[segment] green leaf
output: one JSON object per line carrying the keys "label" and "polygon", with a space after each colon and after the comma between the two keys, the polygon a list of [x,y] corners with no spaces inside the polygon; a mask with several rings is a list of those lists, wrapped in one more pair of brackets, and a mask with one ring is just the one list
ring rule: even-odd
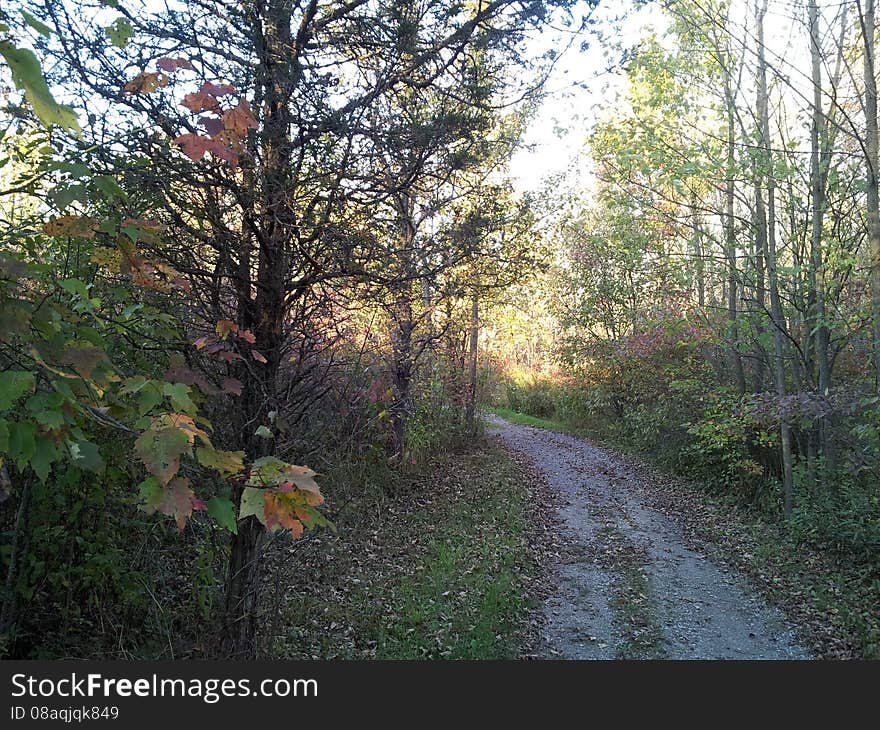
{"label": "green leaf", "polygon": [[23,90],[41,123],[48,128],[53,124],[72,130],[78,134],[81,132],[76,113],[70,107],[58,104],[53,97],[45,80],[38,60],[31,50],[17,48],[7,41],[0,41],[0,54],[6,60],[17,88]]}
{"label": "green leaf", "polygon": [[78,185],[57,186],[49,193],[49,197],[62,213],[73,201],[82,202],[87,201],[88,192],[85,186],[77,184]]}
{"label": "green leaf", "polygon": [[256,430],[255,435],[268,439],[272,439],[273,437],[272,431],[265,425],[262,425]]}
{"label": "green leaf", "polygon": [[161,426],[157,428],[152,426],[141,434],[135,442],[135,451],[146,467],[148,471],[158,477],[162,484],[167,484],[179,469],[181,457],[190,451],[190,440],[186,432],[175,426]]}
{"label": "green leaf", "polygon": [[32,14],[25,10],[22,10],[21,13],[26,23],[38,32],[45,37],[49,37],[53,32],[52,28],[46,25],[33,16]]}
{"label": "green leaf", "polygon": [[9,423],[4,419],[0,419],[0,453],[7,453],[9,448]]}
{"label": "green leaf", "polygon": [[162,499],[162,487],[157,477],[151,476],[143,480],[138,486],[139,495],[141,502],[141,508],[149,514],[155,512]]}
{"label": "green leaf", "polygon": [[51,470],[51,464],[58,459],[58,451],[54,444],[50,439],[43,437],[36,438],[34,453],[30,461],[31,466],[41,481],[45,483]]}
{"label": "green leaf", "polygon": [[242,493],[239,511],[239,521],[249,516],[254,516],[263,524],[265,524],[265,494],[264,490],[251,487],[246,487]]}
{"label": "green leaf", "polygon": [[100,473],[104,467],[104,462],[97,446],[92,442],[85,440],[81,440],[70,444],[70,448],[73,464],[81,469],[95,473]]}
{"label": "green leaf", "polygon": [[124,48],[133,34],[133,30],[131,25],[127,19],[120,17],[104,29],[112,44],[120,48]]}
{"label": "green leaf", "polygon": [[247,484],[250,486],[275,486],[287,481],[291,465],[273,456],[266,456],[258,459],[253,462]]}
{"label": "green leaf", "polygon": [[34,391],[35,385],[35,379],[33,373],[25,371],[8,370],[0,373],[0,411],[8,410],[15,403],[26,393]]}
{"label": "green leaf", "polygon": [[241,451],[232,452],[228,451],[216,450],[202,447],[198,447],[196,451],[199,463],[205,466],[216,470],[225,476],[232,476],[241,472],[244,468],[244,461],[245,453]]}
{"label": "green leaf", "polygon": [[207,502],[207,511],[210,516],[214,518],[219,525],[237,535],[237,525],[234,512],[234,506],[231,500],[223,497],[213,496]]}
{"label": "green leaf", "polygon": [[33,423],[27,422],[17,422],[11,424],[9,442],[9,454],[15,461],[19,469],[23,469],[33,456],[35,448],[35,427]]}
{"label": "green leaf", "polygon": [[165,383],[163,387],[163,394],[169,398],[174,409],[185,413],[194,414],[197,410],[195,405],[190,398],[190,387],[182,383]]}

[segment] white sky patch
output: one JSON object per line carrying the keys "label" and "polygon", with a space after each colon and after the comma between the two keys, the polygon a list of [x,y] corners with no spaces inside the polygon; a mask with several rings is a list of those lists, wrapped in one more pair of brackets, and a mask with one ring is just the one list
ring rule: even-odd
{"label": "white sky patch", "polygon": [[[583,153],[585,137],[603,109],[617,96],[626,79],[618,63],[621,48],[631,48],[651,28],[663,28],[664,18],[655,4],[635,10],[628,0],[621,3],[601,3],[595,14],[596,22],[580,39],[588,44],[584,51],[576,41],[558,63],[546,84],[546,97],[525,133],[522,147],[512,158],[510,169],[515,187],[521,192],[534,191],[544,186],[549,179],[565,174],[582,183],[590,174],[589,161]],[[536,40],[536,55],[551,47],[562,49],[569,43],[570,35],[549,29]],[[625,20],[614,22],[626,13]]]}
{"label": "white sky patch", "polygon": [[[631,49],[648,33],[654,31],[667,46],[674,40],[662,37],[668,26],[668,18],[657,2],[635,9],[631,0],[601,4],[595,15],[597,22],[582,38],[589,46],[583,51],[575,44],[562,59],[547,82],[547,97],[526,131],[522,147],[511,161],[511,173],[515,186],[520,192],[535,191],[547,186],[548,180],[567,175],[566,184],[578,188],[589,188],[591,180],[590,162],[584,151],[585,136],[599,119],[607,116],[619,101],[626,82],[624,71],[614,65],[622,49]],[[771,99],[771,122],[786,126],[785,136],[799,146],[807,145],[806,128],[799,130],[797,112],[809,108],[812,93],[811,86],[806,0],[770,0],[765,25]],[[736,43],[742,43],[747,67],[740,92],[740,102],[745,109],[754,104],[753,68],[755,63],[754,0],[733,0],[729,27]],[[839,31],[840,12],[848,4],[850,27],[854,23],[857,10],[854,0],[819,0],[821,42],[826,54],[823,83],[827,83],[829,59]],[[563,34],[549,30],[535,41],[535,54],[551,47],[562,48],[567,41]],[[623,22],[615,22],[615,18],[625,14]]]}

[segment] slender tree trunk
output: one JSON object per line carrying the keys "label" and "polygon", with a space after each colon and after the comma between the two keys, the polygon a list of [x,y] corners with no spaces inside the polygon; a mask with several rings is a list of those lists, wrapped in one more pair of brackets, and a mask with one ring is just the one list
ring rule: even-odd
{"label": "slender tree trunk", "polygon": [[413,335],[415,328],[413,309],[413,282],[416,275],[414,261],[415,227],[413,223],[413,202],[406,193],[400,193],[398,204],[398,261],[400,281],[394,285],[394,300],[392,304],[392,359],[391,376],[394,399],[391,410],[393,448],[395,458],[402,461],[405,457],[407,446],[406,437],[410,406],[410,394],[414,365]]}
{"label": "slender tree trunk", "polygon": [[[781,412],[782,402],[786,395],[785,374],[785,323],[779,291],[777,263],[775,194],[776,185],[770,131],[768,105],[767,74],[764,40],[764,18],[767,8],[767,0],[757,8],[758,78],[758,114],[766,161],[767,219],[766,254],[771,305],[771,316],[774,326],[774,371],[776,390]],[[780,413],[780,430],[782,454],[784,515],[788,517],[792,514],[794,486],[793,479],[792,435],[790,426],[784,414]]]}
{"label": "slender tree trunk", "polygon": [[[818,386],[821,397],[827,396],[831,387],[831,370],[829,353],[830,335],[826,319],[826,297],[822,232],[825,206],[825,184],[829,163],[826,140],[819,138],[827,135],[828,126],[823,113],[820,35],[818,25],[818,9],[816,0],[810,0],[808,7],[808,21],[810,30],[811,70],[813,89],[813,103],[811,133],[811,197],[810,282],[811,318],[807,329],[814,333],[815,356],[818,372]],[[826,418],[822,416],[817,425],[817,439],[821,451],[829,462],[833,462]]]}
{"label": "slender tree trunk", "polygon": [[880,393],[880,190],[878,190],[878,108],[875,60],[875,0],[866,0],[864,13],[862,17],[862,28],[864,43],[864,66],[866,129],[865,128],[867,217],[870,265],[873,341],[873,355],[876,388]]}
{"label": "slender tree trunk", "polygon": [[725,202],[726,212],[724,224],[725,230],[725,250],[728,267],[727,294],[728,336],[731,363],[738,394],[745,394],[745,377],[741,353],[739,352],[737,319],[738,279],[736,249],[735,211],[735,100],[731,81],[730,58],[728,53],[725,68],[725,96],[727,108],[727,175],[725,193]]}
{"label": "slender tree trunk", "polygon": [[765,258],[767,231],[767,218],[763,195],[761,188],[761,176],[756,165],[754,169],[755,191],[753,218],[755,234],[754,241],[754,266],[756,311],[753,316],[756,345],[754,353],[753,389],[756,394],[764,391],[766,370],[769,358],[763,343],[765,332],[765,318],[767,309]]}
{"label": "slender tree trunk", "polygon": [[479,322],[479,303],[478,296],[475,292],[472,301],[469,340],[468,375],[468,383],[465,416],[466,431],[471,434],[475,432],[476,393],[477,385],[477,365]]}

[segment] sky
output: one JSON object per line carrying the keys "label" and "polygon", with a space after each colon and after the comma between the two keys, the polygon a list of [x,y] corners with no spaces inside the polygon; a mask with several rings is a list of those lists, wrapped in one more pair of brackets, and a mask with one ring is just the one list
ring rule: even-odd
{"label": "sky", "polygon": [[[512,159],[511,173],[516,189],[522,193],[542,189],[547,179],[567,172],[566,184],[578,188],[589,187],[591,176],[589,161],[583,152],[586,135],[604,109],[611,108],[616,95],[624,88],[625,77],[620,68],[608,69],[619,56],[618,48],[631,48],[652,29],[661,35],[668,23],[659,3],[649,3],[636,10],[631,0],[600,3],[594,27],[585,33],[586,49],[573,48],[567,52],[547,83],[547,97],[526,131],[522,147]],[[785,77],[786,84],[772,86],[771,116],[777,117],[783,107],[789,111],[788,120],[797,119],[793,113],[808,106],[812,93],[808,35],[805,22],[806,13],[804,0],[770,0],[765,25],[765,39],[771,72]],[[821,32],[825,48],[836,41],[840,9],[848,5],[851,23],[855,12],[855,0],[819,0]],[[732,0],[732,23],[749,47],[748,54],[754,54],[753,0]],[[550,47],[561,48],[565,42],[563,34],[547,31],[534,42],[536,54]],[[749,105],[755,87],[744,83],[742,104]],[[802,129],[797,142],[805,146],[809,142]],[[613,17],[622,15],[624,20],[615,23]]]}
{"label": "sky", "polygon": [[[622,87],[624,75],[615,62],[619,55],[618,47],[632,47],[650,28],[663,28],[663,17],[655,4],[637,10],[627,1],[601,4],[594,15],[596,22],[582,37],[588,46],[582,50],[577,42],[565,52],[546,84],[546,97],[526,131],[521,149],[512,158],[510,171],[516,189],[523,193],[540,189],[547,180],[564,173],[574,178],[573,182],[584,184],[590,175],[589,162],[582,153],[587,132],[603,108]],[[535,41],[535,52],[541,52],[548,47],[563,49],[569,40],[567,34],[550,29]]]}

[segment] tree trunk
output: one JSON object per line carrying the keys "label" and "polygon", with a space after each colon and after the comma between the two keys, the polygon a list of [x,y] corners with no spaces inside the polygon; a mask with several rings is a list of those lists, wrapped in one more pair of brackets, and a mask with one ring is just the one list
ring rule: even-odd
{"label": "tree trunk", "polygon": [[[828,127],[823,112],[820,38],[818,24],[818,8],[815,0],[810,0],[808,7],[808,16],[811,44],[811,71],[813,87],[813,103],[811,133],[811,218],[810,281],[811,319],[807,329],[815,333],[814,342],[815,356],[818,372],[818,384],[820,395],[824,397],[828,395],[831,385],[831,371],[829,353],[830,335],[826,320],[824,258],[822,234],[825,203],[825,184],[829,163],[826,140],[819,138],[827,135]],[[828,432],[827,418],[822,417],[817,424],[817,439],[821,451],[829,462],[834,462]]]}
{"label": "tree trunk", "polygon": [[477,388],[477,365],[479,322],[479,304],[478,295],[474,294],[472,302],[469,339],[468,380],[465,420],[466,429],[469,434],[475,433],[476,392]]}
{"label": "tree trunk", "polygon": [[880,190],[878,190],[878,109],[875,61],[875,0],[866,0],[864,14],[862,18],[862,29],[864,41],[864,68],[866,127],[865,131],[867,214],[868,238],[869,244],[873,342],[872,350],[875,374],[875,386],[880,393]]}
{"label": "tree trunk", "polygon": [[730,58],[729,53],[725,67],[725,97],[727,108],[727,174],[725,194],[725,250],[728,266],[727,296],[728,336],[731,363],[738,394],[743,395],[746,389],[742,357],[739,351],[737,319],[737,294],[738,278],[736,252],[735,209],[735,100],[731,81]]}
{"label": "tree trunk", "polygon": [[407,444],[407,425],[410,409],[410,394],[414,365],[413,335],[415,328],[413,308],[413,282],[416,278],[414,252],[416,229],[413,220],[413,201],[407,193],[400,192],[398,198],[398,243],[397,262],[399,279],[394,285],[394,300],[391,305],[392,323],[392,357],[391,376],[394,399],[391,412],[394,458],[400,461],[405,459]]}
{"label": "tree trunk", "polygon": [[[273,449],[273,440],[255,436],[256,428],[266,424],[268,411],[278,411],[277,382],[284,342],[287,284],[290,262],[290,245],[297,221],[290,204],[291,146],[290,140],[291,112],[290,106],[295,80],[295,65],[290,59],[294,45],[291,30],[292,4],[287,0],[273,0],[265,6],[262,17],[262,33],[256,31],[256,50],[260,65],[257,77],[264,101],[262,116],[263,126],[259,141],[262,162],[261,177],[260,243],[254,297],[250,291],[239,292],[242,324],[255,335],[254,347],[267,362],[255,358],[239,370],[243,384],[238,425],[240,443],[250,460],[269,455]],[[224,641],[227,654],[237,658],[254,658],[257,654],[261,577],[261,551],[265,531],[263,525],[252,516],[239,523],[238,532],[231,540],[229,569],[226,582],[224,621]],[[234,499],[239,502],[242,489],[241,485],[234,490]]]}
{"label": "tree trunk", "polygon": [[767,204],[766,243],[766,255],[771,305],[771,316],[774,327],[774,377],[780,409],[780,428],[783,475],[783,505],[786,518],[792,514],[794,489],[793,478],[792,435],[790,426],[782,410],[782,402],[786,395],[785,374],[785,323],[779,291],[776,242],[775,178],[768,111],[767,70],[764,42],[764,18],[767,8],[767,0],[757,10],[758,76],[758,115],[767,168],[766,175]]}

